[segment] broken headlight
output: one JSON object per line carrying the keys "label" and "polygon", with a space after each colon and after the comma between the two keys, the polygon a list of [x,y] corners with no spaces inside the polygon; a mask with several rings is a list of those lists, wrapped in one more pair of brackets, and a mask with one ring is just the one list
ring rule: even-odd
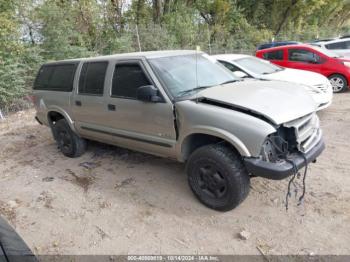
{"label": "broken headlight", "polygon": [[282,126],[278,128],[277,132],[272,134],[267,137],[262,146],[261,152],[261,156],[264,161],[271,162],[277,162],[281,159],[285,159],[288,154],[295,150],[296,141],[295,136],[293,130],[290,128],[282,127]]}

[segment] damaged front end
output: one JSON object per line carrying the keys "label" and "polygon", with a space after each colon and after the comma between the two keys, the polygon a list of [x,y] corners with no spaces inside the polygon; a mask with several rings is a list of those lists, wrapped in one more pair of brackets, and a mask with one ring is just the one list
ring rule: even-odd
{"label": "damaged front end", "polygon": [[269,135],[263,143],[260,156],[256,158],[244,158],[246,168],[252,175],[277,180],[285,178],[295,173],[295,171],[300,169],[309,163],[315,161],[317,157],[321,154],[325,147],[322,137],[322,133],[319,127],[319,122],[317,114],[313,113],[308,115],[280,125],[275,133]]}

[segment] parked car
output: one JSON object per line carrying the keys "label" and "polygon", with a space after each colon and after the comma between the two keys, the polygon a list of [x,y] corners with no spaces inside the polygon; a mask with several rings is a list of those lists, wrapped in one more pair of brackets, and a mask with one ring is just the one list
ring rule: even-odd
{"label": "parked car", "polygon": [[276,42],[271,42],[262,44],[258,46],[257,45],[257,50],[261,50],[273,47],[284,46],[284,45],[299,44],[299,42],[295,41],[274,41]]}
{"label": "parked car", "polygon": [[[231,71],[238,77],[245,78],[251,78],[267,80],[276,80],[302,84],[305,88],[319,105],[318,110],[326,108],[332,103],[332,86],[327,78],[320,74],[303,70],[291,69],[278,66],[273,64],[268,61],[253,56],[238,54],[223,54],[221,55],[217,55],[211,56],[216,59]],[[282,84],[281,88],[283,88]]]}
{"label": "parked car", "polygon": [[325,41],[321,41],[310,43],[312,45],[317,46],[321,48],[330,50],[337,54],[341,56],[348,57],[350,57],[350,37],[348,36],[346,37],[344,37],[336,39]]}
{"label": "parked car", "polygon": [[298,45],[292,45],[261,50],[256,52],[256,56],[270,61],[275,64],[285,67],[305,70],[319,73],[327,77],[330,81],[333,88],[333,92],[337,93],[347,90],[350,82],[350,59],[341,57],[331,51],[314,46],[303,44]]}
{"label": "parked car", "polygon": [[303,88],[287,82],[283,83],[286,88],[280,88],[281,82],[267,81],[238,81],[231,72],[218,63],[213,63],[207,54],[194,51],[158,51],[115,55],[84,59],[68,60],[45,64],[40,69],[35,81],[33,94],[38,122],[49,126],[58,145],[63,154],[69,157],[77,157],[83,154],[87,145],[86,139],[94,140],[185,162],[190,187],[198,199],[208,207],[223,211],[233,209],[245,199],[249,192],[250,176],[259,176],[271,179],[283,179],[293,174],[308,163],[312,162],[320,155],[324,148],[324,144],[318,118],[315,112],[317,105]]}

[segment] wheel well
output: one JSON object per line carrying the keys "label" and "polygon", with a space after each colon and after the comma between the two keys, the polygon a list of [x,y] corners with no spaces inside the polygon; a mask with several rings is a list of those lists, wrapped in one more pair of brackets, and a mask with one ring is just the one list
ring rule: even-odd
{"label": "wheel well", "polygon": [[56,122],[61,119],[64,119],[64,117],[61,113],[54,111],[50,111],[48,114],[48,118],[50,125],[54,124]]}
{"label": "wheel well", "polygon": [[348,80],[346,76],[340,73],[333,73],[327,76],[329,77],[326,78],[329,78],[335,75],[339,75],[343,77],[344,77],[344,78],[348,83]]}
{"label": "wheel well", "polygon": [[181,151],[183,160],[186,161],[191,154],[197,149],[203,146],[213,144],[220,143],[224,143],[226,144],[236,152],[238,152],[234,146],[230,143],[223,139],[215,136],[204,134],[192,134],[185,138],[182,144]]}

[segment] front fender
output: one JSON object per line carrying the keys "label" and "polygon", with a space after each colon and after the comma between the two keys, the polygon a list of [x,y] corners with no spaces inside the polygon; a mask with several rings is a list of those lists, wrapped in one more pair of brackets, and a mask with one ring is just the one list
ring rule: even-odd
{"label": "front fender", "polygon": [[191,135],[200,134],[208,135],[219,138],[223,140],[224,140],[230,144],[239,152],[241,156],[250,157],[251,155],[249,151],[242,141],[230,132],[214,127],[208,126],[204,126],[198,125],[200,126],[195,126],[191,128],[191,132],[189,132],[182,134],[179,138],[179,143],[177,143],[177,153],[179,160],[183,161],[184,155],[184,147],[186,147],[186,141]]}

